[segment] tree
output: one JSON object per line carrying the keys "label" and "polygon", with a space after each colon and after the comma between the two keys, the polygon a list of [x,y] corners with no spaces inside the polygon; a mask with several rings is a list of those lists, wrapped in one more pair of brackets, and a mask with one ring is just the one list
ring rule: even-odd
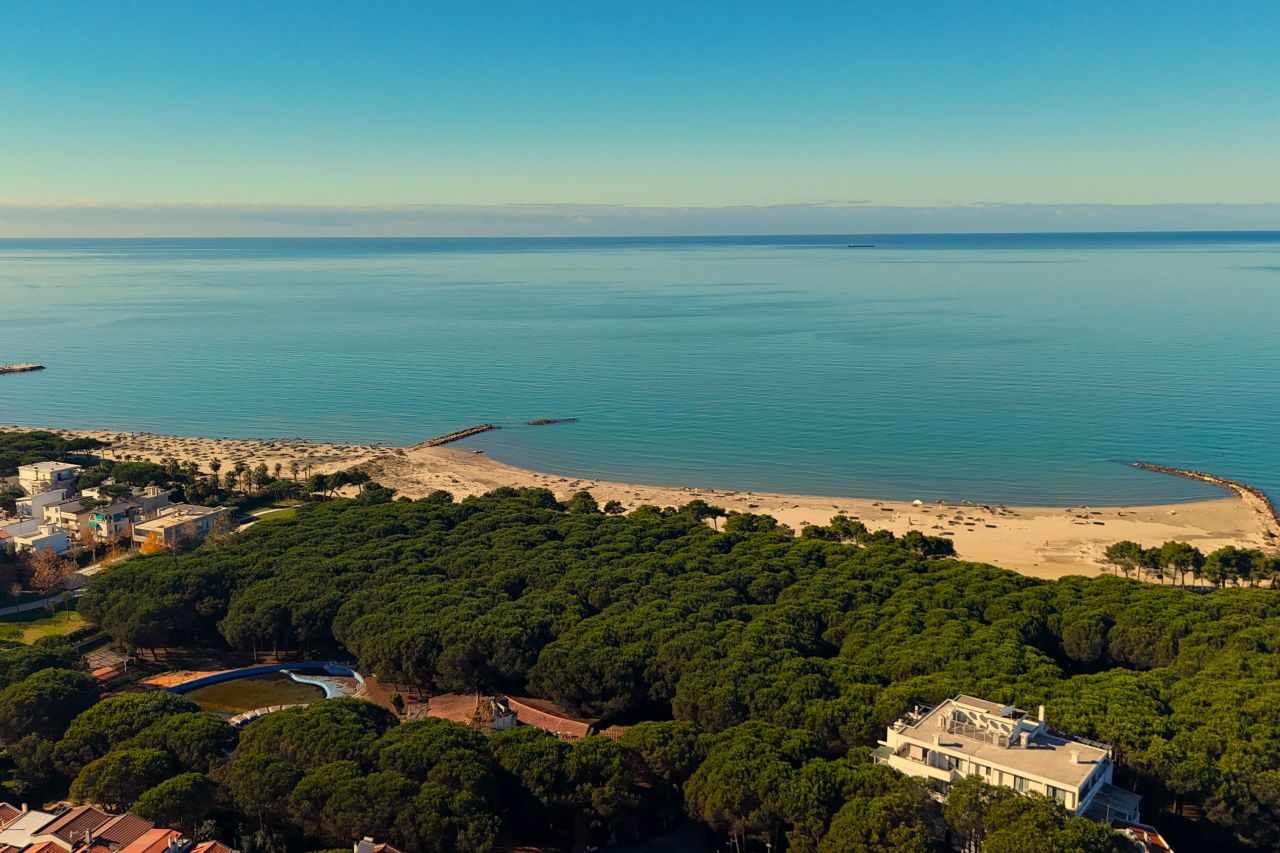
{"label": "tree", "polygon": [[1017,795],[1010,789],[989,785],[977,776],[970,776],[951,784],[948,792],[947,801],[943,809],[943,818],[964,853],[980,853],[987,831],[987,813],[993,803]]}
{"label": "tree", "polygon": [[[343,780],[332,786],[323,785],[323,789],[328,793],[315,836],[332,843],[342,843],[366,834],[387,835],[391,833],[397,818],[409,804],[419,787],[399,774],[392,772],[373,772],[351,779]],[[301,790],[309,782],[309,776],[304,776],[297,789]]]}
{"label": "tree", "polygon": [[113,744],[118,744],[132,737],[163,717],[184,713],[200,711],[196,704],[179,695],[162,691],[146,693],[125,694],[106,698],[76,716],[57,746],[55,755],[58,766],[69,775],[75,775],[82,767],[105,754]]}
{"label": "tree", "polygon": [[205,540],[205,545],[212,550],[225,546],[234,538],[237,528],[231,512],[223,512],[216,516],[210,526],[209,532]]}
{"label": "tree", "polygon": [[1103,612],[1073,615],[1069,622],[1065,618],[1062,630],[1062,647],[1067,656],[1073,660],[1088,664],[1093,664],[1103,659],[1107,653],[1108,636],[1113,621]]}
{"label": "tree", "polygon": [[463,725],[440,719],[429,718],[403,723],[392,728],[373,745],[374,764],[378,769],[397,772],[417,782],[431,781],[453,788],[465,790],[487,799],[496,799],[496,784],[488,755],[488,739],[481,733]]}
{"label": "tree", "polygon": [[779,844],[785,821],[782,793],[800,765],[819,751],[817,741],[810,733],[784,729],[753,721],[723,732],[711,747],[706,758],[685,785],[687,807],[693,816],[728,834],[737,851],[741,852],[750,840],[756,840],[771,847]]}
{"label": "tree", "polygon": [[237,483],[242,490],[247,492],[251,484],[251,478],[249,466],[244,460],[238,460],[234,462],[232,471],[228,473],[233,473],[235,478],[233,482]]}
{"label": "tree", "polygon": [[91,560],[96,561],[97,555],[98,540],[94,533],[93,529],[86,526],[79,527],[76,538],[82,551],[90,551],[91,555]]}
{"label": "tree", "polygon": [[152,555],[165,553],[169,550],[161,536],[155,531],[148,531],[140,548],[140,552],[144,555]]}
{"label": "tree", "polygon": [[18,791],[29,789],[40,790],[46,788],[58,774],[54,764],[54,755],[55,743],[37,734],[30,734],[17,741],[6,745],[8,756],[13,765],[14,773],[13,787]]}
{"label": "tree", "polygon": [[1124,839],[1104,824],[1082,818],[1069,816],[1063,807],[1055,801],[1038,794],[1031,794],[997,799],[990,802],[985,813],[986,834],[983,849],[984,853],[1027,853],[1031,850],[1046,853],[1122,853],[1130,848]]}
{"label": "tree", "polygon": [[1140,579],[1144,572],[1159,579],[1163,584],[1163,579],[1161,553],[1161,548],[1144,548],[1140,554],[1138,566]]}
{"label": "tree", "polygon": [[202,773],[188,772],[164,780],[139,795],[132,809],[134,813],[159,825],[178,828],[188,836],[193,835],[197,827],[217,806],[218,787],[214,780]]}
{"label": "tree", "polygon": [[843,515],[835,515],[829,523],[829,529],[835,534],[839,541],[861,543],[865,540],[870,531],[861,521],[851,519]]}
{"label": "tree", "polygon": [[583,514],[597,514],[601,512],[598,504],[593,496],[588,491],[582,490],[573,494],[567,503],[567,508],[570,513]]}
{"label": "tree", "polygon": [[1142,562],[1144,553],[1143,547],[1130,540],[1124,540],[1108,546],[1105,550],[1103,560],[1116,568],[1117,573],[1122,572],[1127,577],[1139,567]]}
{"label": "tree", "polygon": [[1248,580],[1253,572],[1254,555],[1251,551],[1233,546],[1225,546],[1212,552],[1206,556],[1202,573],[1205,578],[1219,588],[1225,587],[1229,582],[1238,584],[1242,580]]}
{"label": "tree", "polygon": [[626,730],[618,741],[623,747],[637,754],[647,769],[655,776],[679,788],[697,768],[705,754],[699,742],[699,732],[695,725],[686,721],[654,721],[640,723]]}
{"label": "tree", "polygon": [[493,848],[501,823],[490,804],[466,792],[460,792],[438,784],[428,782],[422,785],[417,793],[397,818],[393,836],[405,849],[427,853],[449,853],[456,850],[475,851],[485,853]]}
{"label": "tree", "polygon": [[49,548],[43,548],[33,552],[28,559],[28,564],[31,570],[31,587],[47,596],[55,595],[66,591],[70,583],[73,572],[73,564],[67,559],[55,553]]}
{"label": "tree", "polygon": [[171,754],[180,766],[192,771],[209,772],[222,761],[223,757],[237,742],[236,731],[221,718],[209,712],[199,711],[179,713],[161,717],[140,731],[128,744],[132,746],[162,749]]}
{"label": "tree", "polygon": [[85,765],[76,777],[70,789],[71,797],[77,801],[99,803],[118,811],[128,810],[141,794],[169,778],[172,765],[168,754],[158,749],[117,749]]}
{"label": "tree", "polygon": [[882,850],[897,853],[928,853],[937,849],[930,832],[922,818],[924,794],[913,795],[905,791],[895,791],[876,797],[855,797],[846,802],[833,819],[830,828],[818,846],[819,853],[877,853]]}
{"label": "tree", "polygon": [[1168,541],[1160,549],[1160,562],[1163,567],[1178,576],[1179,584],[1185,586],[1185,577],[1188,572],[1198,576],[1200,569],[1204,566],[1205,558],[1201,551],[1185,542],[1175,541]]}
{"label": "tree", "polygon": [[0,690],[0,738],[8,745],[32,734],[51,740],[59,739],[76,716],[96,703],[99,693],[96,681],[86,673],[62,669],[44,669]]}

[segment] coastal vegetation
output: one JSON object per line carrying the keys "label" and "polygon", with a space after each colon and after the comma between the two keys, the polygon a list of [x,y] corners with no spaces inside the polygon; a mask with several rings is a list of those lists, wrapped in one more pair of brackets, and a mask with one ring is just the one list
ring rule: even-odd
{"label": "coastal vegetation", "polygon": [[[128,650],[187,645],[353,659],[364,673],[424,690],[539,695],[585,718],[629,726],[617,741],[594,735],[569,744],[527,727],[492,734],[437,720],[405,722],[363,700],[334,700],[261,718],[236,735],[169,693],[97,698],[70,675],[40,675],[72,666],[57,644],[0,650],[0,735],[8,749],[11,787],[106,798],[181,822],[218,821],[248,850],[307,850],[350,843],[351,833],[379,835],[410,849],[484,848],[502,835],[565,844],[622,839],[672,828],[686,815],[742,850],[934,850],[951,838],[987,850],[1121,850],[1105,827],[1069,817],[1056,804],[977,787],[971,808],[939,807],[916,782],[869,762],[869,749],[904,709],[964,692],[1027,707],[1044,704],[1054,727],[1114,744],[1119,783],[1144,794],[1146,814],[1177,839],[1269,850],[1280,844],[1280,711],[1280,600],[1267,588],[1197,591],[1109,576],[1042,581],[952,558],[948,540],[921,535],[897,537],[842,517],[795,533],[768,516],[724,512],[703,502],[606,514],[586,492],[562,504],[544,489],[503,489],[459,502],[443,491],[411,502],[369,482],[358,497],[303,504],[295,514],[185,555],[144,555],[94,576],[79,612]],[[56,692],[68,713],[4,730],[5,710]]]}
{"label": "coastal vegetation", "polygon": [[1174,583],[1185,586],[1188,575],[1196,582],[1203,580],[1215,587],[1224,588],[1229,585],[1258,587],[1264,582],[1271,588],[1280,577],[1280,556],[1269,554],[1258,548],[1246,549],[1230,545],[1219,548],[1206,555],[1196,547],[1182,541],[1168,541],[1157,547],[1145,548],[1136,542],[1125,540],[1107,546],[1103,560],[1126,577]]}
{"label": "coastal vegetation", "polygon": [[15,431],[0,431],[0,476],[13,476],[19,466],[49,461],[63,461],[78,462],[86,454],[104,447],[105,443],[95,439],[82,437],[68,438],[53,432],[41,430]]}

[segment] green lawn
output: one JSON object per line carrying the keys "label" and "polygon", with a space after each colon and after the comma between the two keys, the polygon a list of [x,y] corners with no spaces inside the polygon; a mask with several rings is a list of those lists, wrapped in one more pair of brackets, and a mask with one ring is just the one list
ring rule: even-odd
{"label": "green lawn", "polygon": [[47,608],[40,608],[22,613],[0,616],[0,640],[6,640],[31,643],[43,636],[64,635],[82,627],[86,624],[84,620],[75,609],[76,603],[72,601],[70,610],[63,609],[65,605],[60,605],[58,610],[52,617]]}
{"label": "green lawn", "polygon": [[259,520],[278,519],[293,518],[296,514],[296,510],[290,507],[271,509],[255,514]]}

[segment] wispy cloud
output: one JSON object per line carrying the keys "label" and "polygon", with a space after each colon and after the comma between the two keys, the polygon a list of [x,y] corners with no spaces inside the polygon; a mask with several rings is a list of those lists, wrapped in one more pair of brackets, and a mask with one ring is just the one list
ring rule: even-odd
{"label": "wispy cloud", "polygon": [[121,203],[86,201],[43,203],[0,200],[0,237],[138,236],[580,236],[845,233],[1197,230],[1280,230],[1280,204],[1159,204],[1153,205],[1011,204],[991,202],[923,207],[890,206],[858,201],[722,207],[643,207],[619,205],[533,204],[505,205],[299,205],[236,203]]}

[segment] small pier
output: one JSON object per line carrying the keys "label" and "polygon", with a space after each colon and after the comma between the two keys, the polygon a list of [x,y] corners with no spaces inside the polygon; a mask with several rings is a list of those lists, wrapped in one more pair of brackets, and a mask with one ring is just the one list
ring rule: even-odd
{"label": "small pier", "polygon": [[22,363],[18,364],[6,364],[0,365],[0,374],[13,373],[18,373],[43,370],[46,369],[44,365],[32,363]]}
{"label": "small pier", "polygon": [[497,429],[496,425],[489,423],[476,425],[425,441],[419,446],[426,447],[435,447],[458,441],[478,434]]}

